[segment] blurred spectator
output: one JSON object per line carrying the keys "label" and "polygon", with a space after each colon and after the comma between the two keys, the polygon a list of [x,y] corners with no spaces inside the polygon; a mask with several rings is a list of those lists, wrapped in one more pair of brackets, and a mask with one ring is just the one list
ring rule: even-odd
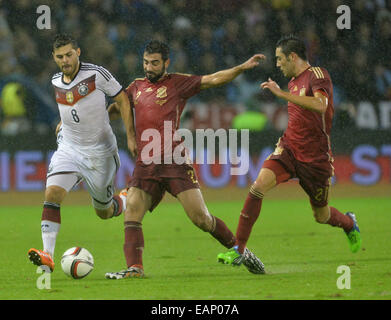
{"label": "blurred spectator", "polygon": [[224,24],[224,33],[221,42],[223,50],[223,59],[226,66],[232,66],[240,62],[246,55],[246,50],[245,46],[239,44],[242,42],[242,37],[245,31],[241,29],[240,21],[232,18],[227,20]]}
{"label": "blurred spectator", "polygon": [[187,49],[188,51],[190,61],[195,65],[199,65],[201,57],[207,54],[212,54],[217,62],[216,64],[220,69],[222,66],[220,62],[222,57],[222,49],[220,44],[214,36],[213,31],[208,25],[202,25],[197,31],[197,37],[193,37],[188,43]]}
{"label": "blurred spectator", "polygon": [[374,86],[375,79],[373,70],[368,63],[368,58],[367,53],[363,50],[358,50],[353,54],[351,63],[349,66],[349,70],[347,73],[347,77],[348,83],[351,89],[348,92],[348,98],[352,101],[357,102],[361,100],[366,101],[374,101],[376,97],[376,89]]}
{"label": "blurred spectator", "polygon": [[21,132],[25,132],[31,129],[31,124],[30,120],[33,116],[28,112],[29,108],[26,107],[25,102],[25,92],[22,85],[18,83],[14,82],[8,82],[3,88],[1,92],[1,112],[2,116],[1,127],[1,133],[5,135],[14,135]]}
{"label": "blurred spectator", "polygon": [[391,100],[391,70],[386,68],[382,65],[378,65],[375,67],[376,87],[380,99],[386,99]]}

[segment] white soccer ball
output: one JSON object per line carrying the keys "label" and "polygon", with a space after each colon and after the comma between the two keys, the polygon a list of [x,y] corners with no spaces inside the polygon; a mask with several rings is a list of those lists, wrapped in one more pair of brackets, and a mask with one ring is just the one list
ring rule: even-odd
{"label": "white soccer ball", "polygon": [[72,247],[64,252],[61,261],[61,265],[63,270],[65,274],[75,279],[80,279],[85,277],[93,270],[94,266],[94,261],[93,257],[90,252],[86,249],[81,247]]}

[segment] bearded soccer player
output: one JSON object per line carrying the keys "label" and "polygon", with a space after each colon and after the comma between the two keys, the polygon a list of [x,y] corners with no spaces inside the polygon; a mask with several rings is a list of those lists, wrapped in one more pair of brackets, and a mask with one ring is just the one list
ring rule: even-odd
{"label": "bearded soccer player", "polygon": [[236,233],[236,243],[228,252],[218,254],[218,261],[226,264],[239,265],[253,226],[259,216],[264,195],[276,185],[297,177],[301,186],[309,197],[314,217],[316,222],[342,228],[347,236],[350,248],[353,253],[357,252],[361,246],[361,239],[360,232],[355,216],[352,212],[342,213],[337,209],[328,205],[330,182],[333,172],[330,135],[333,113],[333,88],[330,76],[326,69],[319,67],[312,67],[307,60],[304,42],[292,35],[280,39],[276,46],[276,56],[277,66],[287,78],[291,78],[288,86],[289,92],[282,91],[277,83],[271,79],[261,84],[261,88],[270,90],[276,97],[288,100],[288,126],[283,135],[279,140],[274,151],[264,163],[256,180],[252,185],[240,215]]}
{"label": "bearded soccer player", "polygon": [[105,68],[92,64],[79,61],[81,51],[75,39],[65,34],[58,34],[54,40],[52,53],[54,60],[61,71],[52,77],[52,82],[61,120],[56,130],[58,147],[51,159],[47,175],[46,187],[41,222],[43,250],[32,248],[28,251],[29,259],[38,266],[45,265],[53,272],[54,266],[53,258],[56,240],[61,224],[60,206],[69,191],[80,182],[84,180],[92,199],[92,203],[96,213],[102,219],[112,218],[121,214],[124,206],[122,199],[117,195],[113,196],[115,175],[120,165],[116,139],[109,122],[109,117],[106,108],[106,96],[110,97],[117,103],[126,129],[128,147],[131,153],[136,154],[136,144],[133,120],[129,100],[121,85],[117,81]]}
{"label": "bearded soccer player", "polygon": [[[181,164],[171,157],[174,149],[180,142],[173,140],[167,141],[163,129],[169,123],[169,134],[174,135],[179,126],[180,117],[187,100],[202,90],[222,85],[231,81],[244,71],[256,67],[264,56],[260,54],[255,55],[247,61],[233,68],[202,76],[167,73],[167,69],[169,65],[169,46],[159,41],[152,41],[146,46],[143,56],[143,64],[146,78],[134,80],[126,90],[135,113],[138,156],[135,168],[129,186],[126,202],[126,209],[124,214],[125,242],[123,247],[127,265],[127,269],[117,272],[106,273],[106,279],[119,279],[145,276],[142,258],[144,246],[144,240],[142,226],[142,220],[147,211],[152,211],[158,204],[166,191],[176,197],[182,205],[187,215],[194,224],[202,230],[209,233],[223,245],[227,248],[231,248],[235,242],[235,237],[222,220],[210,214],[204,202],[199,186],[195,172],[190,164],[186,163]],[[163,139],[159,141],[161,151],[153,163],[147,163],[143,157],[150,141],[142,137],[148,130],[158,132]],[[263,264],[249,249],[245,248],[243,262],[250,272],[257,273],[264,273]],[[116,108],[114,103],[110,109]]]}

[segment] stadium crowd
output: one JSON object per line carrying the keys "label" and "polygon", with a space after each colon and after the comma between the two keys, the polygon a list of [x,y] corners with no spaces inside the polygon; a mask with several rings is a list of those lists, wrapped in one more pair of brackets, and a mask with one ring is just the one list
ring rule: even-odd
{"label": "stadium crowd", "polygon": [[[12,110],[23,114],[23,105],[35,110],[24,112],[32,115],[37,122],[51,123],[57,116],[50,79],[57,70],[51,56],[52,39],[57,32],[69,32],[79,39],[82,52],[82,60],[104,66],[114,74],[124,87],[135,78],[143,75],[141,57],[144,45],[150,39],[165,40],[172,48],[170,72],[206,74],[241,63],[255,53],[264,53],[269,59],[262,67],[244,74],[232,83],[220,88],[203,92],[199,97],[203,102],[223,97],[230,103],[241,103],[260,109],[264,101],[273,100],[273,96],[259,90],[259,84],[269,76],[286,87],[287,82],[275,67],[274,50],[276,42],[282,34],[294,33],[306,40],[310,64],[326,67],[331,74],[334,84],[336,108],[348,103],[354,103],[362,100],[375,101],[391,99],[391,0],[322,1],[302,0],[108,0],[49,0],[45,2],[51,9],[50,29],[38,30],[36,22],[39,15],[36,11],[42,1],[32,0],[0,1],[0,85],[2,106],[0,114],[4,120],[7,111],[3,102],[12,100],[15,106]],[[339,30],[335,24],[339,16],[335,9],[342,4],[349,5],[351,12],[351,29]],[[4,87],[12,80],[13,87]]]}

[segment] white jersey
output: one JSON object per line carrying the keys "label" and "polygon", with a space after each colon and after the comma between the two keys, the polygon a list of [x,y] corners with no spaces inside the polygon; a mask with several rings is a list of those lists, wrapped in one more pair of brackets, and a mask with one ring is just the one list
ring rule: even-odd
{"label": "white jersey", "polygon": [[105,68],[93,64],[80,62],[79,71],[70,83],[63,82],[63,72],[57,73],[52,77],[52,85],[53,85],[62,123],[61,139],[58,139],[59,147],[66,150],[78,152],[88,157],[98,157],[117,154],[117,142],[109,122],[109,117],[106,108],[106,96],[110,97],[114,97],[122,91],[122,87],[118,82]]}

